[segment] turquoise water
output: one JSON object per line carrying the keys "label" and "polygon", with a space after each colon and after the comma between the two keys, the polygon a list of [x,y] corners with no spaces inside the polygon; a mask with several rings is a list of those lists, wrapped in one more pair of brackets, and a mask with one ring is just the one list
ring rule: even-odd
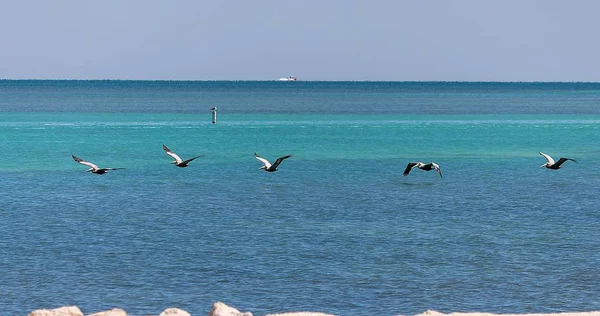
{"label": "turquoise water", "polygon": [[[600,146],[600,83],[519,83],[229,82],[39,81],[0,81],[0,137],[4,150],[0,157],[0,307],[11,315],[23,315],[34,309],[77,304],[87,313],[120,306],[133,315],[155,314],[172,305],[203,315],[216,300],[261,315],[272,311],[315,310],[342,315],[382,315],[413,314],[427,310],[513,313],[600,310],[600,213],[598,209]],[[439,162],[445,178],[415,169],[407,178],[401,175],[408,161]],[[71,153],[105,167],[126,167],[101,176],[91,174],[71,159]],[[538,152],[577,159],[556,172],[538,167],[545,162]],[[272,160],[284,154],[293,154],[275,173],[262,172],[253,152]],[[174,167],[161,148],[163,143],[183,157],[204,155],[184,169]],[[219,106],[219,124],[210,124],[210,107]]]}

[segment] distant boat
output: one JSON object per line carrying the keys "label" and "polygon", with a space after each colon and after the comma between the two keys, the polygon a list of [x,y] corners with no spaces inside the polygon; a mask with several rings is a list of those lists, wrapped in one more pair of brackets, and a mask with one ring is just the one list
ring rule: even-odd
{"label": "distant boat", "polygon": [[291,76],[287,77],[285,77],[279,78],[279,81],[297,81],[297,77]]}

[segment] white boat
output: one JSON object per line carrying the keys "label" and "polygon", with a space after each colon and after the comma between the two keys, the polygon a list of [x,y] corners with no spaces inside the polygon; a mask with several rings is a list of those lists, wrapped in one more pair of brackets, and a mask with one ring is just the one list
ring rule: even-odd
{"label": "white boat", "polygon": [[291,76],[287,77],[279,78],[279,81],[297,81],[297,78],[293,76]]}

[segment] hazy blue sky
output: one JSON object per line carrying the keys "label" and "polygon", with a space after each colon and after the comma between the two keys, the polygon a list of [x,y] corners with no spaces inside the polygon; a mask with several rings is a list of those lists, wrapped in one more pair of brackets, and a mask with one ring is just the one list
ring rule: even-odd
{"label": "hazy blue sky", "polygon": [[86,79],[251,80],[269,80],[292,74],[302,80],[354,80],[545,81],[600,81],[600,1],[516,0],[491,1],[475,0],[367,0],[363,1],[303,0],[289,1],[279,0],[227,1],[180,0],[172,1],[111,0],[96,1],[74,0],[39,1],[0,1],[0,78]]}

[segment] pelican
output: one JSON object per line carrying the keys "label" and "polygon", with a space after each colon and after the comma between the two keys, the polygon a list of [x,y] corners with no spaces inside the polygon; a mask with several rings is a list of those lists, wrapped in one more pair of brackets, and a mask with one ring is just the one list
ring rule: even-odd
{"label": "pelican", "polygon": [[280,157],[272,164],[267,160],[261,157],[256,153],[254,155],[257,160],[261,161],[264,165],[259,169],[263,169],[268,172],[273,172],[277,171],[277,168],[281,163],[284,160],[291,157],[291,155],[288,155]]}
{"label": "pelican", "polygon": [[91,172],[95,174],[99,174],[101,175],[109,171],[110,170],[115,170],[126,169],[124,168],[100,168],[96,165],[90,162],[85,161],[78,157],[74,155],[71,155],[73,159],[80,164],[90,167],[86,172]]}
{"label": "pelican", "polygon": [[178,155],[173,152],[167,147],[163,144],[163,149],[166,153],[168,155],[174,158],[176,160],[170,163],[174,164],[178,167],[187,167],[190,162],[197,158],[202,157],[200,156],[196,156],[192,158],[186,160],[182,160]]}
{"label": "pelican", "polygon": [[551,169],[555,170],[560,169],[562,164],[568,160],[570,160],[576,162],[575,160],[568,158],[561,157],[557,162],[554,161],[552,157],[544,153],[540,152],[538,153],[543,156],[547,161],[546,163],[540,166],[541,167],[546,167],[547,169]]}
{"label": "pelican", "polygon": [[433,162],[426,164],[425,164],[421,162],[409,162],[403,173],[404,176],[408,176],[412,169],[414,168],[418,168],[422,170],[429,171],[433,169],[435,169],[438,174],[439,174],[442,179],[443,177],[439,165]]}

